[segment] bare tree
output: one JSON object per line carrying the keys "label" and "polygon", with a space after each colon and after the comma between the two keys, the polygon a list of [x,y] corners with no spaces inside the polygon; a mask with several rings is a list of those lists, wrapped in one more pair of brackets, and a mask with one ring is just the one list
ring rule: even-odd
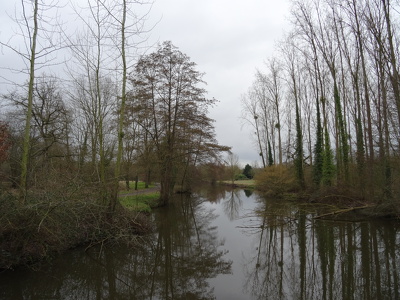
{"label": "bare tree", "polygon": [[193,164],[195,163],[199,154],[210,155],[217,155],[219,151],[225,151],[230,148],[220,146],[215,142],[212,121],[207,116],[209,106],[213,105],[216,100],[205,98],[205,89],[201,87],[203,74],[197,71],[194,63],[190,61],[189,57],[178,50],[171,42],[167,41],[160,45],[156,51],[144,56],[138,61],[132,78],[135,89],[135,96],[137,104],[146,116],[151,119],[151,128],[146,128],[153,141],[157,155],[160,173],[161,193],[161,204],[167,204],[172,194],[177,178],[177,174],[182,170],[186,170],[189,156]]}
{"label": "bare tree", "polygon": [[112,30],[109,25],[112,21],[109,13],[104,7],[102,1],[98,0],[94,1],[89,0],[86,7],[81,11],[75,8],[76,13],[79,19],[83,24],[83,30],[77,33],[74,38],[69,38],[68,43],[71,50],[74,64],[68,69],[72,80],[71,98],[82,114],[81,120],[85,121],[85,132],[81,135],[85,142],[85,148],[90,137],[91,161],[98,181],[101,185],[102,202],[113,207],[110,198],[113,191],[108,186],[112,179],[107,169],[114,155],[114,144],[113,135],[114,131],[111,127],[112,112],[116,110],[115,105],[117,101],[117,86],[113,78],[113,71],[110,67],[113,63],[113,50],[109,43]]}
{"label": "bare tree", "polygon": [[[60,32],[55,29],[57,18],[49,11],[53,8],[57,8],[57,2],[54,2],[45,4],[37,0],[31,1],[21,0],[21,12],[20,16],[15,16],[14,20],[20,30],[6,42],[0,41],[2,46],[12,51],[22,59],[25,65],[25,69],[17,71],[25,73],[29,76],[27,92],[27,105],[23,144],[23,152],[21,162],[20,195],[23,203],[26,199],[28,170],[29,159],[30,139],[32,111],[34,93],[35,71],[40,67],[48,67],[54,57],[52,55],[60,46],[56,44],[59,40],[55,35]],[[12,37],[22,37],[26,49],[22,49],[16,45],[13,45]],[[7,70],[16,71],[14,67],[9,67]]]}
{"label": "bare tree", "polygon": [[268,61],[268,68],[269,74],[265,78],[265,82],[272,108],[276,117],[273,121],[273,127],[272,129],[276,128],[278,135],[278,150],[279,164],[283,163],[282,137],[282,122],[281,117],[282,113],[283,91],[282,82],[281,84],[282,76],[282,67],[280,63],[275,57]]}
{"label": "bare tree", "polygon": [[[265,135],[262,129],[263,126],[259,123],[261,122],[260,115],[259,97],[257,98],[256,87],[260,82],[255,81],[252,86],[249,90],[247,94],[243,95],[241,99],[242,109],[242,115],[241,117],[245,124],[252,126],[254,128],[257,142],[257,148],[259,152],[259,156],[261,157],[263,166],[265,168],[267,164],[266,161],[267,154],[264,142],[263,136]],[[258,92],[258,97],[260,95]]]}
{"label": "bare tree", "polygon": [[233,185],[236,178],[236,176],[240,174],[241,170],[239,166],[239,157],[235,154],[231,152],[229,152],[229,153],[226,160],[226,164],[229,178],[230,178],[232,185]]}
{"label": "bare tree", "polygon": [[107,11],[110,18],[109,26],[114,29],[115,34],[109,35],[118,52],[117,69],[120,73],[120,86],[120,91],[118,113],[118,129],[117,127],[118,144],[115,169],[114,175],[115,179],[115,187],[114,195],[112,195],[111,210],[114,210],[117,199],[117,189],[120,176],[123,152],[124,125],[125,111],[127,99],[127,84],[128,80],[127,76],[128,66],[128,62],[131,61],[141,42],[143,42],[141,35],[147,32],[144,28],[146,17],[149,12],[149,10],[140,15],[134,10],[141,6],[151,6],[152,1],[134,0],[114,0],[110,1],[99,1],[103,8]]}

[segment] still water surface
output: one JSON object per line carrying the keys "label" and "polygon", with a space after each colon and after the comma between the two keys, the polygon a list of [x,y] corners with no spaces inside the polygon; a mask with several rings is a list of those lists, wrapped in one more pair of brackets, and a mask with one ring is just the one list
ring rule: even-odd
{"label": "still water surface", "polygon": [[210,299],[367,299],[400,299],[400,225],[394,222],[336,222],[313,219],[323,209],[263,198],[249,191],[239,190],[213,189],[201,192],[190,197],[180,196],[175,199],[170,207],[156,210],[152,216],[156,229],[155,233],[141,239],[139,247],[128,247],[117,245],[92,248],[86,252],[80,249],[70,251],[37,271],[17,270],[0,274],[0,299]]}

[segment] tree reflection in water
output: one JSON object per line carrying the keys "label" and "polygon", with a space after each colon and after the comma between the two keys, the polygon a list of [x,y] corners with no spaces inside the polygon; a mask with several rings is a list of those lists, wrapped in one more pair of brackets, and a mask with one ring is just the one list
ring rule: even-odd
{"label": "tree reflection in water", "polygon": [[240,196],[239,190],[232,189],[232,190],[225,195],[228,195],[224,197],[223,204],[224,211],[228,217],[230,221],[236,220],[239,216],[243,205],[243,202]]}
{"label": "tree reflection in water", "polygon": [[25,271],[5,272],[0,275],[0,299],[205,299],[323,299],[365,300],[376,299],[399,299],[400,229],[399,222],[335,222],[314,219],[315,213],[306,212],[303,205],[276,200],[262,198],[255,193],[249,195],[242,191],[217,187],[188,198],[182,195],[172,201],[170,207],[156,210],[153,216],[156,229],[153,235],[141,239],[140,245],[132,248],[121,245],[106,245],[91,249],[85,253],[81,250],[70,251],[37,272]]}
{"label": "tree reflection in water", "polygon": [[183,199],[176,201],[156,218],[159,233],[155,249],[154,267],[151,273],[153,278],[150,292],[150,296],[158,295],[162,295],[161,299],[213,299],[213,291],[206,279],[215,277],[219,274],[225,274],[230,272],[231,262],[224,261],[223,257],[225,252],[217,249],[221,244],[218,238],[216,227],[210,227],[211,221],[216,217],[212,212],[201,207],[202,198],[192,198],[190,199]]}
{"label": "tree reflection in water", "polygon": [[265,199],[260,202],[259,217],[255,223],[245,229],[257,237],[258,247],[248,256],[244,265],[246,269],[246,278],[245,287],[253,299],[399,299],[399,273],[400,245],[399,224],[395,222],[338,222],[317,220],[313,219],[313,215],[285,203]]}
{"label": "tree reflection in water", "polygon": [[0,284],[0,299],[102,299],[214,299],[213,289],[206,280],[221,274],[231,273],[231,262],[224,260],[224,251],[220,250],[221,242],[218,238],[216,228],[209,226],[215,217],[212,211],[201,208],[202,198],[188,198],[182,197],[173,201],[168,209],[161,209],[155,213],[154,218],[157,233],[152,237],[143,238],[140,246],[134,248],[124,247],[120,245],[100,247],[91,249],[84,256],[81,251],[72,251],[64,256],[59,258],[57,262],[36,272],[34,276],[25,272],[27,278],[21,278],[18,272],[8,274]]}

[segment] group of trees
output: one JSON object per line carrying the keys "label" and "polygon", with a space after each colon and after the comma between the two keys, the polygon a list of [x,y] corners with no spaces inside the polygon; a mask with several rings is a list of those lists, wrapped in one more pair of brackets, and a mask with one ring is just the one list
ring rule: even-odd
{"label": "group of trees", "polygon": [[230,180],[231,184],[234,185],[235,180],[243,180],[252,179],[254,175],[255,172],[252,167],[248,164],[245,165],[244,169],[241,169],[240,166],[239,161],[239,157],[235,154],[231,152],[230,151],[226,158],[226,160],[223,166],[223,170],[222,174],[219,175],[220,179]]}
{"label": "group of trees", "polygon": [[268,59],[265,71],[257,71],[254,82],[242,99],[243,117],[254,128],[256,144],[264,167],[273,164],[293,164],[298,182],[302,186],[318,188],[335,185],[342,186],[356,186],[361,195],[379,199],[390,199],[396,191],[394,181],[398,180],[400,108],[399,47],[399,3],[388,0],[308,0],[304,1],[292,1],[291,15],[292,29],[278,45],[280,55]]}
{"label": "group of trees", "polygon": [[[61,9],[56,3],[48,4],[36,1],[22,1],[21,17],[15,19],[26,47],[25,53],[17,43],[2,40],[0,44],[25,62],[27,81],[14,87],[11,92],[2,91],[2,101],[6,108],[1,116],[0,138],[1,172],[20,192],[20,200],[25,203],[30,191],[57,184],[62,188],[72,185],[81,186],[82,182],[96,185],[100,200],[113,211],[117,202],[118,182],[123,179],[132,180],[140,174],[148,184],[152,179],[161,182],[161,203],[166,204],[177,182],[185,189],[190,188],[191,169],[198,164],[218,160],[220,152],[230,149],[217,144],[212,120],[207,116],[209,107],[215,103],[215,99],[207,99],[201,75],[190,58],[169,42],[160,43],[153,53],[140,55],[140,45],[146,32],[144,22],[149,11],[142,8],[150,2],[138,0],[88,0],[84,7],[72,7],[80,30],[70,31],[63,30],[62,22],[52,10]],[[69,57],[64,64],[66,71],[57,75],[50,75],[61,71],[56,54]],[[1,66],[6,71],[21,71],[12,66]],[[37,70],[43,70],[39,76]]]}

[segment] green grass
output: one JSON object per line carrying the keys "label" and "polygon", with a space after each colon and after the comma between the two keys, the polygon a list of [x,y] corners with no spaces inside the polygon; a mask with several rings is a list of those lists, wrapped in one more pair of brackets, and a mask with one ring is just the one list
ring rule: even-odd
{"label": "green grass", "polygon": [[[126,190],[126,185],[125,181],[121,181],[120,183],[120,187],[121,189],[119,193],[121,195],[127,194],[130,193],[135,190],[135,183],[134,181],[130,181],[129,184],[130,189],[128,190]],[[139,181],[138,184],[138,190],[146,189],[145,188],[145,182]],[[150,184],[149,187],[150,188],[154,187],[154,184]]]}
{"label": "green grass", "polygon": [[238,180],[234,182],[236,184],[240,186],[253,187],[255,186],[255,181],[253,180]]}
{"label": "green grass", "polygon": [[122,205],[128,209],[143,212],[150,212],[151,208],[155,206],[160,196],[160,192],[155,192],[151,193],[147,193],[135,195],[131,195],[123,197],[120,198],[120,201],[121,205]]}

